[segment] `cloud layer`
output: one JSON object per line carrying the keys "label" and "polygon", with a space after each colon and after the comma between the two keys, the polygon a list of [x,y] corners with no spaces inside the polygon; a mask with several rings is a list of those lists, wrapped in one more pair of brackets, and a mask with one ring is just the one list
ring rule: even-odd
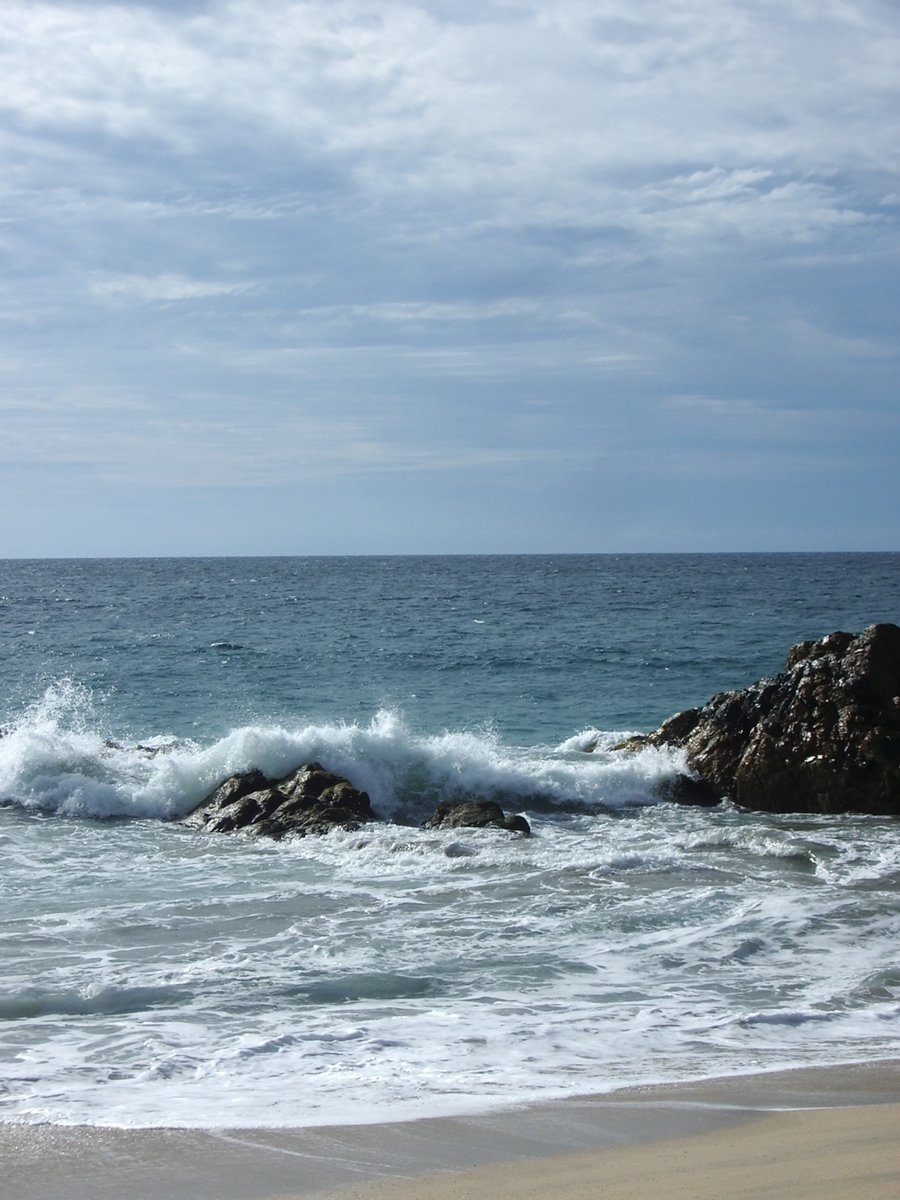
{"label": "cloud layer", "polygon": [[0,527],[0,554],[165,552],[878,547],[896,542],[896,321],[900,19],[888,0],[727,0],[712,6],[699,0],[564,0],[437,3],[267,0],[197,3],[8,3],[0,10],[0,329],[0,404],[6,501],[27,499],[30,515]]}

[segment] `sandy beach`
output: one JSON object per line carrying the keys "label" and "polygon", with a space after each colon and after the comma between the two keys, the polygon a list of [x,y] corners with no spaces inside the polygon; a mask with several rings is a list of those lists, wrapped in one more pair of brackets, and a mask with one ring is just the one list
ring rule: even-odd
{"label": "sandy beach", "polygon": [[4,1200],[306,1200],[328,1196],[345,1200],[453,1200],[490,1196],[502,1200],[612,1198],[619,1200],[655,1200],[663,1188],[668,1200],[779,1196],[799,1200],[895,1200],[900,1194],[900,1062],[792,1071],[672,1085],[454,1118],[315,1129],[190,1130],[186,1129],[121,1130],[106,1128],[0,1125],[0,1176]]}
{"label": "sandy beach", "polygon": [[500,1165],[356,1189],[340,1195],[359,1200],[476,1200],[488,1196],[498,1200],[600,1200],[653,1200],[663,1194],[670,1200],[720,1200],[725,1197],[759,1200],[775,1196],[795,1200],[892,1200],[900,1194],[900,1153],[896,1144],[900,1123],[900,1105],[871,1106],[781,1113],[752,1120],[727,1130],[627,1147]]}

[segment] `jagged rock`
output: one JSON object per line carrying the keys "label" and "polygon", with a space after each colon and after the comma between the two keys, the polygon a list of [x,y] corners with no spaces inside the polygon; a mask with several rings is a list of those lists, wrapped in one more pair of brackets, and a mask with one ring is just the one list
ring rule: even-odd
{"label": "jagged rock", "polygon": [[307,763],[282,779],[272,780],[257,770],[229,777],[182,820],[183,824],[209,832],[230,832],[243,829],[250,834],[278,839],[287,835],[302,836],[325,833],[336,827],[351,830],[359,828],[360,824],[377,819],[366,793],[358,790],[347,780],[326,770],[318,763]]}
{"label": "jagged rock", "polygon": [[726,796],[745,808],[764,811],[847,812],[900,815],[900,627],[878,623],[858,635],[841,632],[794,646],[789,653],[785,672],[739,691],[714,695],[703,707],[676,714],[653,733],[632,741],[644,745],[683,747],[692,777],[682,776],[669,785],[664,797],[683,803],[714,804]]}
{"label": "jagged rock", "polygon": [[468,827],[476,828],[495,827],[529,836],[531,831],[529,824],[523,816],[516,814],[505,814],[502,808],[495,802],[483,799],[471,801],[451,802],[441,804],[423,824],[422,828],[433,829],[442,829]]}

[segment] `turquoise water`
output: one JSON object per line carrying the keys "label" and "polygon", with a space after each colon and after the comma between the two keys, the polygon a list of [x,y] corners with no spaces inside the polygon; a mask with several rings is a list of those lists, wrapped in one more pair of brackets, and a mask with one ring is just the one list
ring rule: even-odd
{"label": "turquoise water", "polygon": [[[649,729],[674,711],[779,670],[792,642],[900,615],[900,556],[890,554],[62,561],[0,563],[0,847],[0,1119],[133,1125],[317,1124],[469,1110],[538,1097],[607,1090],[630,1083],[896,1055],[900,1025],[900,962],[896,950],[900,841],[898,823],[876,818],[765,817],[725,807],[702,813],[654,804],[654,786],[678,767],[673,755],[653,750],[626,760],[605,750],[622,731]],[[369,790],[383,825],[277,846],[189,832],[172,823],[230,772],[255,766],[279,774],[313,757]],[[418,823],[442,798],[493,794],[534,824],[530,841],[495,831],[424,832]]]}

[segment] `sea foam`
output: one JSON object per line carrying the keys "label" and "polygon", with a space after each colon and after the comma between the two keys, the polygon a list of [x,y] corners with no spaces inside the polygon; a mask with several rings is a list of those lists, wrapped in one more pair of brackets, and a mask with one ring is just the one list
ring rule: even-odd
{"label": "sea foam", "polygon": [[[628,756],[607,749],[624,734],[587,730],[555,746],[517,747],[505,744],[492,729],[444,731],[432,735],[411,730],[398,713],[382,709],[367,723],[312,723],[296,726],[252,724],[237,727],[207,745],[175,739],[158,730],[135,742],[118,741],[101,727],[90,691],[71,681],[61,681],[10,724],[0,742],[0,799],[66,816],[106,818],[176,818],[193,809],[223,778],[256,768],[271,778],[280,778],[304,762],[318,761],[368,792],[380,816],[402,822],[418,822],[440,802],[477,795],[519,806],[587,811],[655,802],[655,787],[681,767],[677,754],[652,747]],[[589,755],[584,746],[597,745]]]}

